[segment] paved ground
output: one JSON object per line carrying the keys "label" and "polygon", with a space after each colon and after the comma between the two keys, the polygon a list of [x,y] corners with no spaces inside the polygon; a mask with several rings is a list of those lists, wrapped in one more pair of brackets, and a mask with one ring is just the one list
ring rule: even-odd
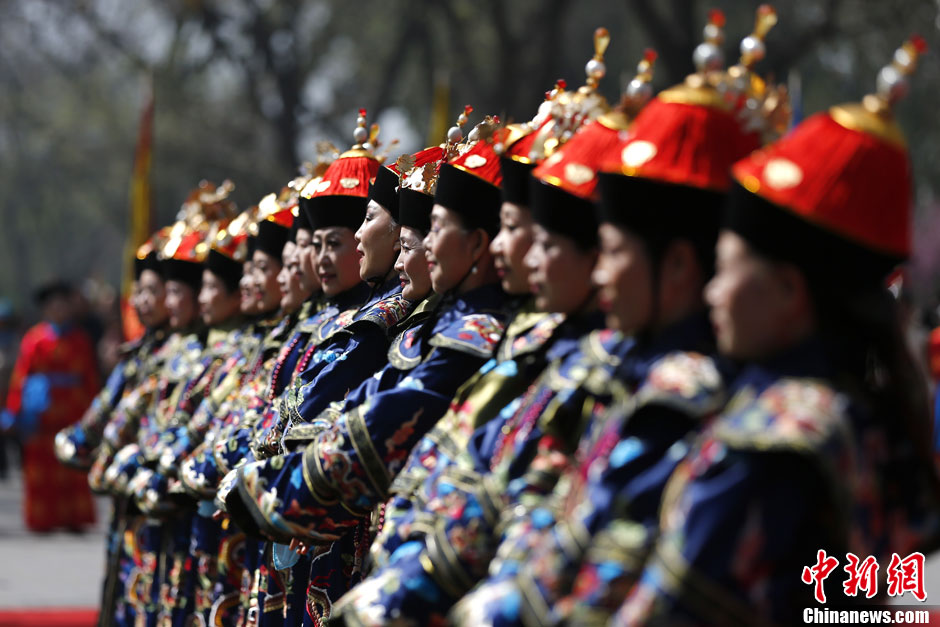
{"label": "paved ground", "polygon": [[53,606],[96,607],[104,564],[104,532],[110,512],[107,499],[97,498],[98,520],[96,527],[83,535],[56,533],[41,536],[29,533],[23,525],[21,510],[22,488],[20,475],[16,473],[4,481],[0,481],[0,565],[0,608]]}

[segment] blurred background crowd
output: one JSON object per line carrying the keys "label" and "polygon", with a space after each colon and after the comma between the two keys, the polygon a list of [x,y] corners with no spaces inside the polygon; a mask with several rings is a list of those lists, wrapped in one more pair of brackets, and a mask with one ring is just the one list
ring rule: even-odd
{"label": "blurred background crowd", "polygon": [[[49,281],[37,288],[25,311],[18,311],[8,298],[0,298],[0,407],[5,406],[10,381],[24,332],[38,319],[51,320],[63,326],[71,328],[88,338],[92,353],[85,356],[93,364],[98,379],[104,379],[118,362],[124,337],[117,289],[108,283],[94,279],[87,279],[77,285],[60,280]],[[0,479],[5,479],[20,453],[19,443],[14,438],[6,437],[0,431]],[[50,304],[48,298],[50,291],[57,294],[56,302]]]}

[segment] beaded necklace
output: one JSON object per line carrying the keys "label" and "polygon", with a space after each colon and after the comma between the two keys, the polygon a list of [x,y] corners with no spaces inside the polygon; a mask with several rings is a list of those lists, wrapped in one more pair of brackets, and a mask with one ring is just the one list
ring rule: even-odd
{"label": "beaded necklace", "polygon": [[299,362],[295,370],[295,373],[300,373],[306,370],[306,368],[316,350],[317,346],[316,344],[311,344],[311,346],[307,347],[306,351]]}
{"label": "beaded necklace", "polygon": [[612,451],[621,440],[620,438],[619,427],[623,424],[618,415],[612,417],[605,407],[598,408],[592,408],[594,414],[593,419],[603,421],[598,427],[599,432],[593,443],[589,443],[579,463],[579,477],[582,481],[586,480],[591,467],[598,459],[608,459]]}
{"label": "beaded necklace", "polygon": [[269,402],[273,402],[280,390],[278,383],[282,368],[287,359],[293,352],[301,338],[301,334],[297,333],[289,345],[280,354],[274,366],[267,396]]}
{"label": "beaded necklace", "polygon": [[353,572],[361,572],[362,567],[367,549],[371,543],[369,540],[371,540],[368,528],[368,523],[366,519],[361,519],[355,529],[353,542],[354,546],[354,557]]}
{"label": "beaded necklace", "polygon": [[[533,390],[534,397],[531,403],[527,404],[525,411],[516,413],[513,418],[501,429],[491,464],[491,468],[496,468],[501,461],[509,445],[526,438],[532,430],[535,423],[554,396],[554,391],[547,387]],[[515,436],[510,440],[509,435]]]}
{"label": "beaded necklace", "polygon": [[377,537],[381,534],[384,527],[385,520],[385,516],[387,503],[383,501],[379,506],[377,510],[376,522],[375,527],[375,537]]}
{"label": "beaded necklace", "polygon": [[205,375],[202,377],[197,378],[188,383],[183,395],[183,402],[188,403],[195,392],[194,388],[197,382],[203,380],[208,382],[206,388],[210,385],[222,364],[220,360],[214,359]]}

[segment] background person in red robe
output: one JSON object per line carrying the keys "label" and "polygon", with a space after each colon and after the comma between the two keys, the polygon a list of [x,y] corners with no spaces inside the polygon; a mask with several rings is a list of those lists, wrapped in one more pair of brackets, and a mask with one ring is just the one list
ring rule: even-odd
{"label": "background person in red robe", "polygon": [[95,522],[95,513],[85,474],[65,467],[57,462],[54,452],[54,439],[57,432],[79,420],[100,386],[92,345],[85,332],[72,323],[72,289],[67,283],[57,282],[38,290],[36,298],[44,320],[28,330],[23,338],[11,378],[4,416],[22,440],[22,457],[24,481],[24,516],[26,525],[31,531],[42,532],[64,527],[76,531]]}

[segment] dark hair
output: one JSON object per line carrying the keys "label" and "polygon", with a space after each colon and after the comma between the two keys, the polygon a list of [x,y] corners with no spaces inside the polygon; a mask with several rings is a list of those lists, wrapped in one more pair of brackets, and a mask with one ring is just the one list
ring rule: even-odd
{"label": "dark hair", "polygon": [[591,200],[579,197],[559,187],[530,176],[529,195],[534,221],[547,230],[563,235],[573,240],[583,253],[598,247],[598,222],[595,215],[594,204]]}
{"label": "dark hair", "polygon": [[214,249],[210,249],[204,266],[223,283],[229,293],[238,291],[243,272],[243,263],[225,255]]}
{"label": "dark hair", "polygon": [[[655,320],[659,314],[660,279],[663,262],[667,251],[671,245],[680,241],[687,241],[694,247],[696,261],[700,264],[702,290],[714,273],[714,251],[715,243],[707,244],[710,238],[708,234],[695,237],[649,229],[639,230],[621,222],[609,222],[612,226],[628,232],[640,240],[643,250],[649,261],[650,271],[650,301],[652,309],[650,320]],[[640,340],[645,342],[650,339],[652,332],[649,328],[638,334]]]}
{"label": "dark hair", "polygon": [[933,461],[930,416],[925,380],[908,346],[901,323],[898,304],[887,289],[875,282],[866,288],[838,289],[829,282],[804,271],[814,303],[821,335],[829,357],[838,372],[836,384],[867,401],[877,421],[884,427],[892,455],[887,468],[881,469],[887,487],[886,498],[905,501],[905,495],[918,497],[930,492],[936,502],[940,500],[940,486]]}
{"label": "dark hair", "polygon": [[681,234],[658,232],[637,232],[632,230],[627,226],[620,226],[635,235],[643,242],[650,259],[654,272],[658,273],[667,250],[673,244],[680,241],[685,241],[692,245],[696,258],[702,271],[703,281],[707,282],[714,273],[715,263],[715,249],[717,234],[708,233],[695,236]]}
{"label": "dark hair", "polygon": [[270,260],[274,263],[276,263],[278,268],[284,267],[283,258],[281,254],[275,254],[272,250],[267,250],[261,247],[256,247],[252,254],[250,258],[245,260],[254,263],[254,253],[261,252]]}
{"label": "dark hair", "polygon": [[221,273],[211,268],[207,268],[221,283],[226,291],[230,295],[239,292],[240,288],[240,283],[242,276],[240,271],[237,275],[233,274]]}
{"label": "dark hair", "polygon": [[638,236],[645,242],[654,267],[658,268],[666,250],[675,240],[687,240],[693,245],[706,281],[714,271],[715,247],[717,241],[722,207],[727,196],[722,192],[639,177],[624,176],[616,173],[599,173],[598,185],[600,199],[596,206],[599,223],[609,222]]}
{"label": "dark hair", "polygon": [[282,252],[284,247],[288,240],[290,233],[290,228],[277,223],[272,220],[263,220],[258,223],[258,232],[254,241],[254,249],[263,251],[272,257],[276,257],[280,263],[282,257]]}
{"label": "dark hair", "polygon": [[296,243],[297,232],[301,226],[301,222],[299,217],[294,219],[288,233],[287,241],[290,242]]}
{"label": "dark hair", "polygon": [[34,292],[34,300],[37,305],[41,307],[48,303],[51,300],[55,298],[69,298],[74,294],[74,289],[68,281],[60,280],[54,280],[43,285]]}
{"label": "dark hair", "polygon": [[435,197],[435,202],[464,218],[462,223],[470,230],[478,228],[484,229],[492,240],[499,229],[499,213],[502,203],[500,188],[481,178],[464,170],[446,163],[441,166]]}

